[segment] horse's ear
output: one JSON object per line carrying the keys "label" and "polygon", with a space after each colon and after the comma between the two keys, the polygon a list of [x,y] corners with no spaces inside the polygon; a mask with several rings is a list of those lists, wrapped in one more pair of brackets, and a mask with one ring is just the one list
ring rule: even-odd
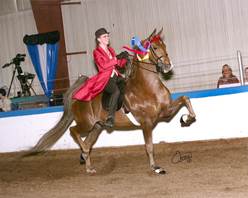
{"label": "horse's ear", "polygon": [[155,28],[148,38],[149,41],[153,36],[154,36],[156,32],[156,28]]}
{"label": "horse's ear", "polygon": [[160,31],[159,31],[157,35],[159,35],[160,36],[163,30],[163,26]]}

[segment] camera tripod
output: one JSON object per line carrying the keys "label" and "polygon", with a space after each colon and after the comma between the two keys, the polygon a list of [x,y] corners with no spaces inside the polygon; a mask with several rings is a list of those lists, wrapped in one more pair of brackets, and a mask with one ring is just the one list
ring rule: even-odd
{"label": "camera tripod", "polygon": [[[20,97],[25,96],[31,96],[31,91],[29,90],[32,90],[35,95],[37,95],[33,88],[32,89],[32,85],[35,75],[30,73],[23,73],[21,68],[20,65],[15,65],[12,76],[11,81],[8,92],[7,96],[9,96],[10,92],[13,82],[16,72],[17,70],[18,72],[17,78],[19,81],[21,86],[21,90],[22,90],[20,95],[19,95]],[[30,83],[29,81],[30,79]]]}
{"label": "camera tripod", "polygon": [[18,72],[17,79],[19,80],[21,87],[22,91],[20,93],[19,91],[18,97],[25,96],[31,96],[31,91],[29,90],[32,90],[35,95],[37,95],[32,87],[32,85],[35,75],[30,73],[25,72],[25,74],[22,70],[21,65],[20,67],[20,62],[25,60],[25,58],[26,54],[17,54],[15,58],[13,58],[12,62],[6,64],[1,67],[3,68],[7,67],[13,64],[15,65],[12,76],[10,84],[7,95],[7,97],[9,96],[10,92],[13,82],[14,78],[16,74],[16,70]]}

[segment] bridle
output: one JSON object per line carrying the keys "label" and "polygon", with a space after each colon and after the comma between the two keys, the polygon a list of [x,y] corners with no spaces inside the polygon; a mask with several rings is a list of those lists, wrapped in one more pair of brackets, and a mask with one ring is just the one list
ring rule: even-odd
{"label": "bridle", "polygon": [[[132,62],[136,63],[140,63],[149,65],[153,65],[156,66],[156,71],[153,70],[142,66],[141,64],[137,64],[138,67],[142,69],[146,70],[150,72],[157,73],[164,73],[164,72],[166,69],[171,67],[171,65],[169,64],[164,64],[161,59],[165,56],[164,55],[160,56],[157,55],[153,46],[152,44],[153,43],[149,41],[151,44],[150,44],[148,49],[153,58],[153,59],[149,57],[149,60],[152,62],[147,62],[133,58]],[[159,39],[161,42],[161,38],[159,37],[157,37],[157,41]]]}

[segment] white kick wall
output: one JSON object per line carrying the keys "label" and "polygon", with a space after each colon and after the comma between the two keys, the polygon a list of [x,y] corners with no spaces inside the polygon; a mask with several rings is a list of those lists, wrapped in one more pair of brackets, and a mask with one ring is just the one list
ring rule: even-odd
{"label": "white kick wall", "polygon": [[[179,122],[181,115],[187,113],[187,109],[183,108],[170,123],[161,123],[153,130],[154,139],[154,143],[165,142],[171,142],[194,141],[200,140],[223,139],[229,138],[248,137],[248,128],[246,115],[248,111],[247,99],[248,97],[248,87],[244,86],[241,92],[234,91],[239,88],[226,88],[218,90],[212,90],[200,93],[203,97],[197,97],[193,96],[191,100],[194,109],[198,120],[189,127],[185,128],[180,127],[180,122]],[[45,133],[57,123],[62,114],[62,111],[57,111],[48,113],[51,108],[48,108],[42,113],[35,109],[30,111],[26,110],[16,112],[16,116],[4,116],[12,113],[10,112],[0,114],[0,153],[26,150],[35,145],[40,138]],[[105,131],[103,131],[94,147],[106,147],[144,144],[143,135],[141,130],[125,132],[115,131],[110,134]],[[67,149],[78,148],[70,136],[68,130],[60,140],[51,149]],[[229,95],[218,95],[223,93]],[[207,93],[210,97],[205,97]],[[28,112],[26,116],[24,112]]]}

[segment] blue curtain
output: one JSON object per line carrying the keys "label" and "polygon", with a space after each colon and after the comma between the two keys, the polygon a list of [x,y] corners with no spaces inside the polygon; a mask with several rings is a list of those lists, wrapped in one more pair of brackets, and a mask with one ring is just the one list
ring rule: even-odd
{"label": "blue curtain", "polygon": [[[56,75],[58,58],[58,41],[57,43],[51,44],[47,43],[42,45],[46,45],[46,60],[42,60],[47,64],[45,65],[41,65],[41,60],[39,59],[43,57],[41,56],[40,55],[40,51],[39,53],[38,45],[27,44],[28,51],[30,56],[37,75],[41,85],[43,89],[46,96],[50,98],[51,95],[54,88],[54,84]],[[46,68],[42,70],[42,67],[46,67]],[[43,71],[47,71],[44,74]],[[44,80],[44,77],[46,77],[46,80]]]}
{"label": "blue curtain", "polygon": [[40,59],[39,56],[38,45],[27,45],[27,48],[33,64],[34,68],[39,80],[42,87],[45,93],[46,87],[44,83],[43,76],[41,69]]}
{"label": "blue curtain", "polygon": [[47,94],[45,94],[49,97],[50,97],[54,88],[55,79],[56,75],[57,66],[58,58],[58,43],[54,43],[56,44],[47,44]]}

